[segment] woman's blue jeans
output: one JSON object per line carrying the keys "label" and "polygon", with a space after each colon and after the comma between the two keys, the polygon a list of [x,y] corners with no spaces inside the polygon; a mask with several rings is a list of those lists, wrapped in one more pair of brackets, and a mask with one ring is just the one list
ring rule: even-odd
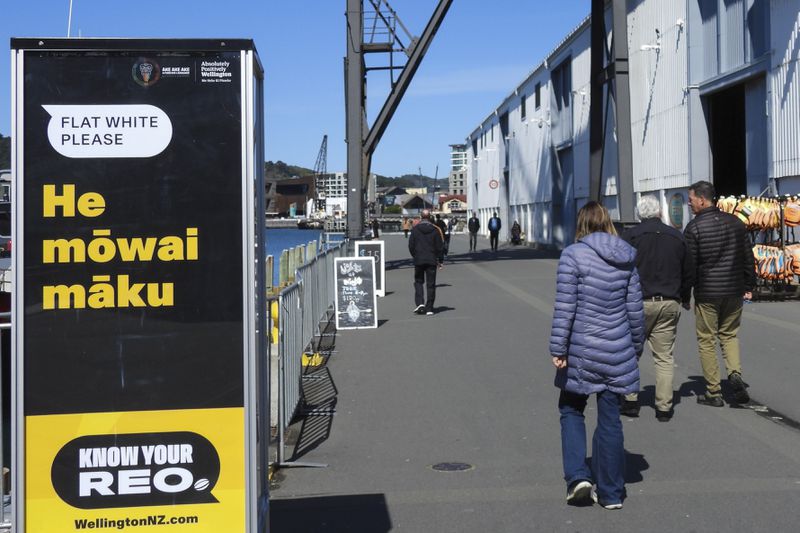
{"label": "woman's blue jeans", "polygon": [[625,462],[624,442],[620,411],[621,396],[609,391],[597,392],[597,424],[592,441],[591,470],[586,463],[586,434],[584,414],[588,396],[569,392],[562,390],[559,399],[564,477],[568,486],[576,481],[583,480],[594,481],[597,486],[598,499],[604,504],[620,503],[623,499]]}

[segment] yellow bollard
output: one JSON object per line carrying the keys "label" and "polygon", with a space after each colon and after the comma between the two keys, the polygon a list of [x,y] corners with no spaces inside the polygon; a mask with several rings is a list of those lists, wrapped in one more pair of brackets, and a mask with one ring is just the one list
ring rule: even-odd
{"label": "yellow bollard", "polygon": [[272,325],[271,332],[270,341],[273,345],[279,341],[279,304],[278,300],[273,300],[270,304],[270,313],[272,321]]}
{"label": "yellow bollard", "polygon": [[316,352],[312,354],[304,353],[302,357],[302,367],[315,367],[323,365],[323,358],[320,353]]}

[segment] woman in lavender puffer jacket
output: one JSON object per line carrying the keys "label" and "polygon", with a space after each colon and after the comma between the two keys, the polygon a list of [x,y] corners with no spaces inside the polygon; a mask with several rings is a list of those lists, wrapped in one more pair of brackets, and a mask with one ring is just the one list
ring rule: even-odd
{"label": "woman in lavender puffer jacket", "polygon": [[[557,370],[555,383],[561,390],[559,400],[564,474],[567,485],[567,503],[588,503],[590,497],[607,509],[621,509],[624,495],[624,442],[619,410],[621,395],[639,391],[638,356],[642,353],[644,338],[643,305],[639,277],[634,265],[636,250],[618,237],[607,210],[596,202],[589,202],[579,211],[576,242],[563,251],[558,265],[557,289],[550,342],[550,352]],[[589,394],[597,394],[598,424],[593,436],[591,470],[586,466],[586,434],[583,414]]]}

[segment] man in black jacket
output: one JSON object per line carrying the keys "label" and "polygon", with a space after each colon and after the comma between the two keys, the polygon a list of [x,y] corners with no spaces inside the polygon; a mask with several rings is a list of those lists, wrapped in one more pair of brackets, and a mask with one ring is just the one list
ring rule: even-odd
{"label": "man in black jacket", "polygon": [[721,211],[714,204],[715,191],[712,183],[701,181],[689,186],[689,205],[695,217],[687,226],[684,233],[688,250],[695,265],[694,293],[698,350],[706,384],[706,394],[697,397],[698,404],[722,407],[720,370],[716,353],[716,344],[718,339],[728,374],[728,380],[734,392],[734,402],[741,404],[749,402],[748,386],[742,381],[738,332],[741,320],[743,300],[750,300],[755,283],[755,265],[751,242],[744,223],[735,216]]}
{"label": "man in black jacket", "polygon": [[[637,249],[636,266],[639,273],[644,302],[645,326],[645,335],[653,356],[656,376],[655,391],[656,419],[662,422],[668,422],[672,417],[674,361],[673,353],[682,304],[688,309],[690,300],[693,274],[693,266],[682,232],[661,222],[661,207],[658,199],[652,195],[643,195],[636,206],[642,223],[623,232],[622,238]],[[621,411],[625,416],[638,416],[639,410],[638,396],[634,393],[626,396]]]}
{"label": "man in black jacket", "polygon": [[[421,214],[421,221],[412,229],[408,244],[408,248],[414,260],[415,313],[433,315],[433,307],[435,299],[435,291],[437,268],[442,268],[443,258],[444,236],[440,228],[431,222],[431,212],[426,208]],[[423,283],[425,283],[427,291],[427,301],[423,292]]]}
{"label": "man in black jacket", "polygon": [[475,212],[473,210],[472,217],[468,220],[469,242],[469,251],[471,252],[476,251],[477,245],[477,235],[480,228],[480,223],[477,217]]}

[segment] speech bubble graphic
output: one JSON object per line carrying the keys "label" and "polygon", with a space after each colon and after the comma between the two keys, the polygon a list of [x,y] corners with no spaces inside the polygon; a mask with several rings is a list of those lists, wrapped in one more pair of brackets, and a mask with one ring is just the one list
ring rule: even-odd
{"label": "speech bubble graphic", "polygon": [[51,117],[48,126],[48,136],[51,146],[61,155],[71,158],[143,158],[152,157],[162,152],[170,143],[173,130],[172,123],[164,111],[152,105],[134,104],[136,105],[42,105]]}

